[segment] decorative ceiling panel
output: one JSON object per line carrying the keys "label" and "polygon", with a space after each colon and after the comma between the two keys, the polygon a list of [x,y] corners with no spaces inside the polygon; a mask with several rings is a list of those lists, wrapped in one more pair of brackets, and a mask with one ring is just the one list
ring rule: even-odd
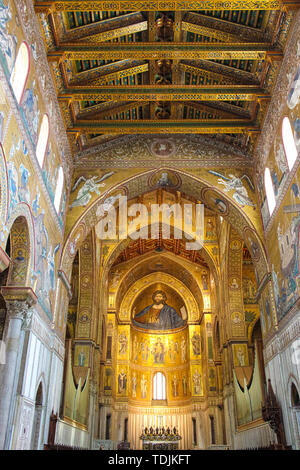
{"label": "decorative ceiling panel", "polygon": [[101,144],[126,134],[202,134],[251,153],[265,116],[282,59],[284,46],[294,12],[298,5],[297,1],[255,0],[237,0],[230,2],[221,2],[214,0],[161,2],[157,1],[120,1],[116,2],[92,1],[36,1],[35,5],[57,89],[57,93],[74,157],[80,152]]}

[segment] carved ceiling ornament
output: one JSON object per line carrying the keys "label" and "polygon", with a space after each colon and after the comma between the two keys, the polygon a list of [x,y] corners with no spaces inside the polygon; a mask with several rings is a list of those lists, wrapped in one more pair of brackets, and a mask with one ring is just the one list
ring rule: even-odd
{"label": "carved ceiling ornament", "polygon": [[131,322],[131,313],[134,302],[144,289],[152,285],[157,285],[158,281],[161,284],[165,284],[175,290],[182,299],[183,299],[187,309],[187,314],[188,322],[196,322],[200,320],[200,314],[198,306],[193,295],[187,287],[180,281],[174,277],[164,272],[156,272],[143,277],[136,281],[128,290],[122,302],[119,310],[117,313],[118,322]]}

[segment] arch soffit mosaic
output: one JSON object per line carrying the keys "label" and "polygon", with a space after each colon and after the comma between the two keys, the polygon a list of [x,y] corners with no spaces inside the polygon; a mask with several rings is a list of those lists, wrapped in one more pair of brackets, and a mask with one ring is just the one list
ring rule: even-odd
{"label": "arch soffit mosaic", "polygon": [[[255,225],[244,210],[227,195],[209,182],[181,170],[177,171],[167,168],[160,169],[178,175],[181,183],[178,188],[182,193],[206,204],[211,210],[226,219],[228,223],[234,227],[245,241],[252,255],[253,251],[248,246],[252,241],[256,246],[256,256],[252,256],[260,281],[269,271],[265,250],[261,236],[262,232],[261,223],[255,218]],[[161,170],[148,170],[128,178],[128,179],[116,184],[108,189],[99,197],[92,202],[88,208],[83,211],[74,224],[66,233],[66,237],[61,260],[61,268],[65,273],[68,279],[70,279],[72,263],[77,250],[91,229],[99,222],[100,218],[97,214],[97,210],[107,197],[119,191],[126,195],[131,199],[149,191],[149,177]],[[223,201],[222,212],[213,202],[221,199]]]}
{"label": "arch soffit mosaic", "polygon": [[[144,272],[144,275],[152,274],[154,269],[150,267],[157,261],[167,261],[170,265],[170,269],[172,270],[172,274],[167,272],[167,273],[178,279],[180,276],[183,283],[187,286],[187,284],[193,288],[192,292],[202,309],[203,307],[203,292],[201,286],[197,280],[188,269],[188,265],[193,263],[185,263],[173,254],[171,253],[163,253],[157,254],[152,253],[142,259],[136,261],[134,265],[130,267],[128,271],[121,272],[120,278],[115,290],[115,301],[116,309],[118,309],[121,303],[122,292],[123,288],[128,289],[135,282],[134,278],[137,272],[143,269],[143,265],[147,264],[146,268],[148,271]],[[155,269],[155,273],[159,273],[159,269]],[[118,265],[114,268],[118,269]],[[161,271],[166,273],[166,270]],[[200,266],[196,268],[201,269]],[[135,279],[139,277],[138,275]]]}
{"label": "arch soffit mosaic", "polygon": [[136,281],[128,290],[121,303],[120,309],[116,312],[119,323],[131,323],[131,313],[134,302],[141,293],[142,290],[149,286],[157,284],[158,277],[161,284],[166,284],[176,291],[184,300],[187,310],[188,323],[190,322],[195,323],[200,321],[200,312],[196,301],[190,290],[180,281],[174,277],[164,272],[158,272],[147,275]]}
{"label": "arch soffit mosaic", "polygon": [[[25,203],[19,203],[15,208],[11,215],[7,224],[5,227],[5,233],[6,237],[3,246],[5,247],[9,236],[14,227],[15,221],[20,222],[24,228],[24,233],[27,239],[27,243],[29,243],[29,246],[27,246],[28,252],[26,258],[26,264],[27,262],[26,270],[24,275],[24,279],[22,279],[22,285],[30,286],[32,287],[34,282],[34,278],[32,276],[34,272],[35,264],[35,233],[33,221],[31,212],[29,206]],[[11,253],[11,261],[18,256],[17,248],[15,248],[16,253]]]}
{"label": "arch soffit mosaic", "polygon": [[4,150],[1,143],[0,144],[0,175],[1,179],[0,190],[0,211],[1,221],[5,221],[6,219],[7,212],[8,208],[8,186],[7,165]]}

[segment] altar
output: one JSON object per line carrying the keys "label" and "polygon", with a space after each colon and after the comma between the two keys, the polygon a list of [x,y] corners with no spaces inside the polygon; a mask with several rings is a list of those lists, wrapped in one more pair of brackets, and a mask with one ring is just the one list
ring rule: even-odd
{"label": "altar", "polygon": [[143,450],[178,450],[179,446],[179,441],[181,440],[181,436],[179,435],[178,431],[175,427],[172,429],[169,428],[165,429],[164,427],[160,428],[153,429],[152,427],[148,428],[146,427],[141,434],[140,438],[143,442]]}

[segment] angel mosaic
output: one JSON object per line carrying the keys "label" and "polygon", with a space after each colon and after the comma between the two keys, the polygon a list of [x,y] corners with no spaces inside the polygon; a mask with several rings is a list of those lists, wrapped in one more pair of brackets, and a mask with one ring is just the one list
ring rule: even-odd
{"label": "angel mosaic", "polygon": [[219,177],[218,179],[218,183],[224,185],[224,192],[228,192],[234,189],[233,199],[242,207],[246,206],[250,206],[255,207],[255,205],[249,197],[247,189],[243,184],[243,180],[246,180],[252,192],[255,190],[254,186],[251,180],[248,175],[244,174],[242,177],[238,177],[232,174],[229,174],[229,178],[219,173],[212,170],[208,170],[209,173]]}
{"label": "angel mosaic", "polygon": [[89,202],[92,196],[91,192],[92,193],[96,193],[99,197],[102,194],[99,190],[100,187],[104,187],[106,183],[102,182],[114,174],[114,172],[109,172],[100,177],[96,175],[89,178],[85,178],[84,176],[80,176],[76,181],[71,191],[74,192],[83,181],[84,183],[78,191],[77,196],[70,206],[70,208],[81,206],[86,206]]}
{"label": "angel mosaic", "polygon": [[17,39],[15,35],[8,34],[7,28],[7,24],[11,21],[12,17],[12,13],[11,13],[9,5],[7,7],[2,0],[0,0],[0,48],[6,60],[9,72],[11,71],[14,63],[17,44]]}

